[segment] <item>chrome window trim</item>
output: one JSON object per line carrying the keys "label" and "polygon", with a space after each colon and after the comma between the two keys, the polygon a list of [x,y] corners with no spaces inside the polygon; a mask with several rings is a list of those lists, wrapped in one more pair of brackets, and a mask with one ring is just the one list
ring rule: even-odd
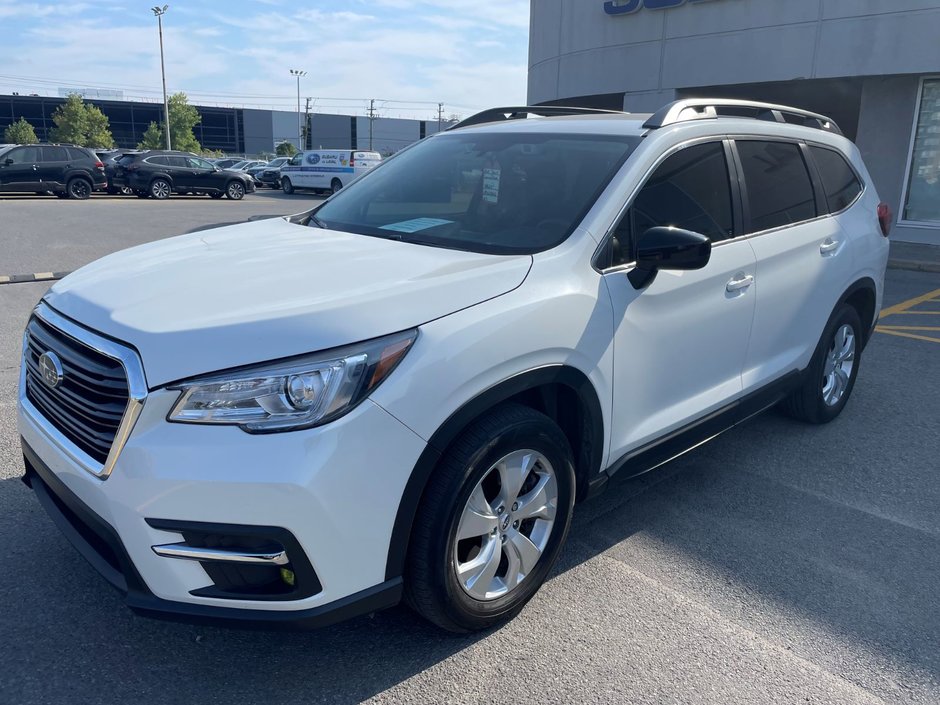
{"label": "chrome window trim", "polygon": [[56,446],[88,472],[102,480],[106,480],[110,475],[142,411],[148,392],[144,370],[138,354],[133,349],[97,334],[75,323],[53,309],[44,301],[40,301],[33,312],[35,316],[65,335],[105,356],[120,362],[127,378],[129,396],[128,403],[123,415],[107,458],[103,464],[93,459],[68,439],[41,414],[26,396],[26,367],[24,363],[29,336],[24,332],[22,349],[18,399],[20,406],[29,417]]}

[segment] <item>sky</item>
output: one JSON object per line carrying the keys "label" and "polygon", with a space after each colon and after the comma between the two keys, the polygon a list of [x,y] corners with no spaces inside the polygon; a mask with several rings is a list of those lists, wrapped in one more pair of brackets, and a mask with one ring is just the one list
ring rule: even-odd
{"label": "sky", "polygon": [[[525,104],[528,42],[529,0],[171,0],[163,22],[168,93],[186,91],[192,103],[296,110],[297,84],[289,69],[307,70],[300,84],[301,98],[312,97],[313,111],[364,114],[371,97],[382,117],[437,117],[437,103],[444,103],[444,115],[466,116],[489,106]],[[0,0],[0,93],[58,95],[58,88],[119,89],[130,99],[162,100],[157,22],[151,10],[155,0],[99,0],[95,3],[11,0]]]}

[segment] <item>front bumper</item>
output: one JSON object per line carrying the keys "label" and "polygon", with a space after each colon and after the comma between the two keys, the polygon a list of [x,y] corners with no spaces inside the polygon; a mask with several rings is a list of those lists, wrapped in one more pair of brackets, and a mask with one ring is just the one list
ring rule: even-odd
{"label": "front bumper", "polygon": [[[401,576],[386,577],[386,566],[398,503],[411,471],[425,445],[420,438],[368,399],[349,414],[323,427],[290,433],[251,435],[233,427],[210,427],[166,422],[166,415],[178,394],[161,390],[151,392],[133,431],[107,480],[96,478],[43,429],[44,418],[21,396],[18,414],[27,471],[26,480],[61,530],[98,571],[126,596],[127,604],[136,611],[151,616],[197,621],[222,621],[245,626],[317,627],[393,605],[401,599]],[[166,528],[173,524],[209,523],[249,527],[279,527],[296,539],[297,550],[315,573],[319,590],[296,599],[257,599],[243,595],[221,595],[201,562],[157,555],[152,547],[181,542],[186,534]]]}

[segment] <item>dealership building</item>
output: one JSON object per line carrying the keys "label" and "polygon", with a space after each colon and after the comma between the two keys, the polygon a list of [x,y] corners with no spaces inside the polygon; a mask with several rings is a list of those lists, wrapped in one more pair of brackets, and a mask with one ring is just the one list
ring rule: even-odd
{"label": "dealership building", "polygon": [[[195,105],[201,119],[194,129],[195,136],[204,148],[238,155],[257,155],[274,152],[276,144],[287,140],[299,146],[299,117],[297,112]],[[310,148],[339,149],[373,149],[386,154],[393,153],[439,129],[437,120],[421,120],[356,116],[316,113],[310,115]],[[109,119],[110,129],[118,148],[134,148],[141,140],[150,122],[163,122],[163,103],[120,100],[115,95],[85,99],[100,109]],[[0,95],[0,138],[7,126],[22,117],[31,124],[40,140],[46,140],[54,124],[52,117],[55,110],[66,101],[64,97]],[[69,93],[65,88],[60,93]]]}
{"label": "dealership building", "polygon": [[791,105],[830,116],[859,146],[881,198],[891,204],[897,219],[892,238],[940,245],[940,0],[927,0],[595,0],[539,0],[531,4],[528,92],[529,104],[561,104],[651,113],[676,98],[707,97],[744,99]]}

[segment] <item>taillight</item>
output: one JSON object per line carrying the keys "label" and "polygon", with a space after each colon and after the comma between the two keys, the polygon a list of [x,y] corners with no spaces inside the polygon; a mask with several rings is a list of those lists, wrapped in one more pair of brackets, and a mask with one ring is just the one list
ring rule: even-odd
{"label": "taillight", "polygon": [[104,170],[104,164],[100,161],[99,161],[95,163],[95,168],[99,169],[100,170]]}
{"label": "taillight", "polygon": [[882,233],[884,237],[888,237],[890,232],[893,217],[891,209],[889,205],[885,203],[881,203],[878,207],[877,214]]}
{"label": "taillight", "polygon": [[353,157],[351,157],[349,162],[349,166],[352,167],[356,166],[355,165],[355,158]]}

